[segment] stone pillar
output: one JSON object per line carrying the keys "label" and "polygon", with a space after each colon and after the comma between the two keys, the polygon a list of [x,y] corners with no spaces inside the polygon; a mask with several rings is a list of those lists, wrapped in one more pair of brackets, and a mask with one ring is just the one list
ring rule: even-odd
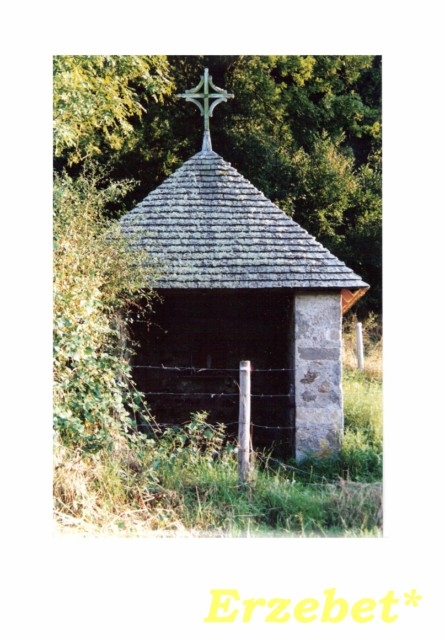
{"label": "stone pillar", "polygon": [[340,291],[331,293],[296,293],[294,304],[294,318],[295,396],[295,452],[297,461],[303,460],[308,453],[323,456],[332,455],[340,449],[343,432],[343,403],[341,381],[341,326],[342,320]]}

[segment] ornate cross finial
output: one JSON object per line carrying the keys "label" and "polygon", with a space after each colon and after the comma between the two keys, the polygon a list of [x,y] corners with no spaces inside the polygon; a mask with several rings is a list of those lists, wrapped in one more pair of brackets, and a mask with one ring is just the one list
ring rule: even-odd
{"label": "ornate cross finial", "polygon": [[[200,110],[201,114],[204,118],[204,126],[203,151],[212,151],[210,136],[209,117],[211,117],[216,106],[229,98],[233,98],[235,95],[228,92],[215,86],[206,68],[199,84],[194,88],[177,95],[197,105]],[[209,85],[214,92],[209,93]],[[210,104],[210,99],[215,100]],[[199,100],[202,99],[202,105]]]}

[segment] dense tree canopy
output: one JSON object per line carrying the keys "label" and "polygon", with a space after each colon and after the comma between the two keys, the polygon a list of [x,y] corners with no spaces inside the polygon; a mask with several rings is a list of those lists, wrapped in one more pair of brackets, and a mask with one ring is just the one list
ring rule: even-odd
{"label": "dense tree canopy", "polygon": [[381,311],[381,60],[379,56],[233,56],[57,56],[54,60],[54,124],[55,166],[58,171],[65,169],[75,176],[87,158],[95,157],[115,180],[133,178],[139,183],[126,197],[127,208],[141,199],[202,146],[202,119],[196,107],[178,98],[177,94],[197,84],[204,68],[208,67],[215,83],[235,94],[235,98],[220,106],[211,120],[212,147],[256,186],[371,285],[371,290],[359,304],[358,310]]}
{"label": "dense tree canopy", "polygon": [[107,152],[120,150],[125,142],[131,142],[134,135],[133,117],[142,115],[145,111],[144,105],[150,97],[157,101],[170,92],[171,84],[166,74],[168,66],[165,56],[96,56],[55,56],[54,61],[54,138],[55,156],[63,158],[69,164],[76,164]]}

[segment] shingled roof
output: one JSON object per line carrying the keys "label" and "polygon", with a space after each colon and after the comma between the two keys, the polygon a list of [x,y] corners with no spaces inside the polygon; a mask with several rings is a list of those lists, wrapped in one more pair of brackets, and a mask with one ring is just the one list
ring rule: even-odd
{"label": "shingled roof", "polygon": [[156,282],[157,289],[225,289],[248,288],[360,289],[369,287],[360,277],[334,256],[300,226],[276,206],[218,154],[211,150],[203,150],[192,157],[120,220],[123,232],[131,237],[133,246],[145,249],[150,257],[161,267],[161,277]]}

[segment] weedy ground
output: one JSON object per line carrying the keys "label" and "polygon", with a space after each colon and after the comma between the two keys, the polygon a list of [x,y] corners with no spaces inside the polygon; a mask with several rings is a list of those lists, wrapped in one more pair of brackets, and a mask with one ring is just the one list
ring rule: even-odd
{"label": "weedy ground", "polygon": [[57,531],[84,535],[234,537],[256,536],[343,537],[374,537],[382,534],[382,339],[378,321],[373,316],[363,323],[365,370],[357,370],[355,338],[356,317],[352,316],[345,325],[343,339],[345,434],[342,448],[338,456],[328,459],[309,459],[303,464],[296,465],[292,460],[277,460],[267,451],[255,452],[252,478],[248,487],[239,488],[236,451],[231,444],[224,444],[225,426],[208,424],[206,413],[194,413],[187,424],[149,435],[138,434],[115,436],[113,448],[89,454],[63,445],[56,438],[54,450],[54,512]]}

